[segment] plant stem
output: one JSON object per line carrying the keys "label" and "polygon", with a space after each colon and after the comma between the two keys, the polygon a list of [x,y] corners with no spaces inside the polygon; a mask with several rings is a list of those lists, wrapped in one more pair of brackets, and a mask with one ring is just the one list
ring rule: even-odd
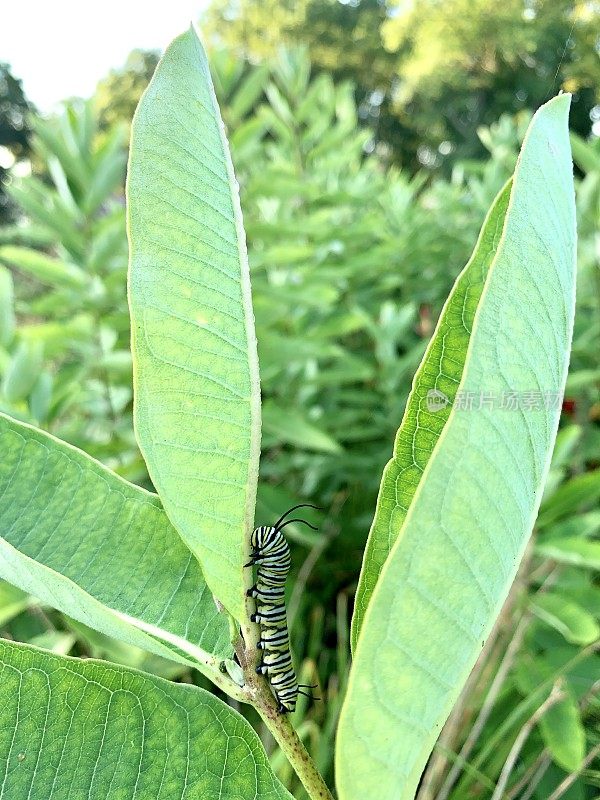
{"label": "plant stem", "polygon": [[529,782],[522,796],[521,800],[531,800],[540,782],[550,766],[552,762],[552,759],[548,752],[543,751],[544,755],[536,764],[536,768],[530,777]]}
{"label": "plant stem", "polygon": [[[311,800],[334,800],[332,795],[287,716],[278,712],[275,700],[263,677],[257,675],[255,670],[257,649],[254,644],[243,640],[241,634],[234,642],[234,649],[244,673],[245,681],[244,689],[247,694],[245,701],[253,705],[297,775]],[[249,631],[251,623],[242,626],[242,632]]]}
{"label": "plant stem", "polygon": [[600,640],[582,649],[550,677],[542,681],[537,688],[512,710],[496,728],[472,762],[472,766],[478,771],[511,730],[530,709],[535,709],[536,705],[543,700],[544,695],[559,678],[565,675],[583,660],[600,649]]}
{"label": "plant stem", "polygon": [[268,704],[257,703],[255,707],[296,773],[311,800],[333,800],[333,797],[295,730],[286,716],[278,713],[274,701]]}
{"label": "plant stem", "polygon": [[469,758],[492,711],[498,695],[510,670],[521,643],[527,624],[526,618],[522,616],[511,635],[503,657],[476,719],[457,757],[437,795],[434,791],[434,787],[441,776],[447,760],[442,748],[452,749],[451,745],[458,731],[464,724],[464,713],[473,690],[476,686],[489,660],[496,661],[491,658],[491,653],[501,635],[503,628],[511,629],[511,620],[514,609],[527,589],[529,571],[534,545],[530,541],[509,595],[480,657],[441,735],[439,752],[435,752],[431,760],[418,796],[422,800],[442,800],[446,800]]}
{"label": "plant stem", "polygon": [[[541,701],[546,690],[550,689],[554,682],[554,677],[550,677],[541,683],[535,691],[521,702],[508,716],[497,729],[474,759],[471,765],[478,770],[502,740],[503,736],[507,735],[513,725],[517,724],[520,716],[524,715],[529,708],[535,708],[535,704]],[[522,616],[513,636],[508,645],[506,653],[500,665],[498,672],[503,671],[505,675],[496,676],[490,688],[490,694],[498,695],[504,679],[508,674],[513,661],[518,652],[518,648],[514,643],[518,633],[522,637],[527,621],[531,615],[528,609]],[[537,593],[542,593],[548,590],[556,581],[558,573],[553,562],[545,562],[543,582]],[[557,672],[556,677],[560,677],[583,658],[598,647],[598,643],[594,643],[584,650],[580,652]],[[487,720],[494,705],[485,700],[485,715]],[[485,726],[485,719],[481,724],[480,719],[484,711],[483,705],[475,724],[481,729]],[[469,742],[468,755],[472,751],[481,730],[479,730],[476,737]],[[466,777],[464,776],[458,784],[459,791],[465,791]],[[464,757],[465,742],[459,754]],[[443,800],[442,794],[435,800]],[[532,545],[530,542],[530,553]],[[519,630],[522,625],[523,629]]]}
{"label": "plant stem", "polygon": [[565,697],[564,693],[558,683],[554,685],[550,694],[547,698],[530,717],[522,727],[517,736],[501,771],[496,788],[492,796],[491,800],[500,800],[504,795],[504,791],[508,782],[511,773],[522,749],[527,739],[538,722],[543,716],[547,710]]}
{"label": "plant stem", "polygon": [[[548,748],[544,748],[538,757],[528,769],[522,777],[510,790],[506,795],[506,800],[514,800],[527,787],[520,799],[521,800],[529,800],[535,791],[539,782],[547,770],[551,763],[552,759]],[[579,701],[579,707],[580,713],[584,718],[590,703],[596,696],[600,688],[600,680],[594,683],[586,693]]]}
{"label": "plant stem", "polygon": [[509,644],[484,702],[473,726],[459,753],[461,761],[457,761],[451,770],[436,800],[446,800],[461,770],[461,763],[467,761],[493,709],[499,693],[513,664],[521,644],[527,626],[529,622],[529,616],[522,617],[515,630],[514,636]]}
{"label": "plant stem", "polygon": [[590,750],[583,762],[579,770],[576,771],[569,774],[549,797],[548,800],[558,800],[571,786],[583,771],[585,769],[591,764],[600,753],[600,743]]}
{"label": "plant stem", "polygon": [[[244,674],[245,682],[243,689],[247,695],[244,701],[253,705],[298,777],[311,800],[333,800],[333,796],[329,790],[317,768],[287,716],[278,712],[277,705],[264,677],[256,675],[256,671],[258,651],[256,646],[260,637],[260,625],[251,621],[251,616],[256,610],[255,600],[248,596],[248,590],[253,586],[253,570],[246,567],[244,571],[245,609],[245,617],[240,623],[239,635],[233,637],[233,645],[238,660]],[[244,563],[249,562],[251,552],[250,535],[245,540]],[[322,547],[329,543],[331,536],[323,541]]]}

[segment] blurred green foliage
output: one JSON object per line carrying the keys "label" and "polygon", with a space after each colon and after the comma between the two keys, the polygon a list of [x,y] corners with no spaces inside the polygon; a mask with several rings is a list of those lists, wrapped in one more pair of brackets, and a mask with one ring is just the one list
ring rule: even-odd
{"label": "blurred green foliage", "polygon": [[119,123],[129,127],[139,99],[151,78],[159,59],[159,54],[155,51],[149,51],[137,49],[130,53],[122,69],[113,69],[99,83],[96,90],[94,101],[100,128],[109,130]]}
{"label": "blurred green foliage", "polygon": [[[289,614],[296,659],[304,683],[318,682],[323,703],[299,702],[293,721],[327,779],[331,781],[334,731],[347,677],[350,607],[383,466],[389,456],[413,375],[454,278],[467,259],[489,203],[512,171],[529,112],[503,117],[478,132],[486,159],[456,160],[448,179],[405,174],[370,147],[372,133],[361,125],[352,84],[334,81],[326,71],[313,74],[307,52],[294,49],[252,69],[225,50],[213,54],[213,69],[241,191],[251,265],[264,405],[264,432],[257,523],[266,523],[296,502],[313,502],[327,510],[307,517],[320,524],[319,534],[288,527],[294,546],[294,573],[289,583]],[[598,234],[600,217],[600,146],[574,136],[574,154],[579,171],[579,292],[573,354],[562,425],[533,545],[505,611],[425,775],[421,798],[489,797],[519,733],[555,683],[563,693],[551,713],[530,731],[510,773],[505,797],[545,799],[600,741],[600,703],[598,699],[600,594],[600,402],[600,283]],[[126,154],[124,129],[90,102],[68,104],[60,117],[32,120],[36,174],[10,183],[8,191],[23,213],[17,224],[0,227],[0,407],[85,449],[131,480],[150,486],[132,431],[123,184]],[[84,628],[5,585],[0,585],[0,617],[4,634],[61,652],[99,656],[167,676],[203,680]],[[600,774],[591,762],[563,796],[575,800],[597,797]],[[298,798],[304,796],[280,754],[273,754],[277,772]]]}
{"label": "blurred green foliage", "polygon": [[561,88],[574,93],[571,112],[571,129],[586,137],[590,130],[590,113],[599,102],[600,64],[597,45],[600,16],[598,4],[580,0],[443,0],[350,0],[299,0],[293,3],[276,0],[213,0],[204,15],[203,26],[212,39],[253,63],[276,54],[282,43],[307,46],[314,68],[333,76],[335,81],[352,80],[361,119],[386,157],[412,172],[421,168],[449,173],[457,159],[485,158],[485,149],[476,134],[478,127],[494,123],[501,115],[538,107]]}
{"label": "blurred green foliage", "polygon": [[[6,322],[2,334],[0,355],[2,378],[1,409],[22,419],[49,428],[53,433],[83,448],[132,480],[144,480],[145,470],[131,431],[131,364],[126,286],[127,252],[123,190],[126,157],[124,132],[119,125],[101,137],[92,103],[70,104],[60,118],[33,119],[32,149],[36,163],[42,164],[42,173],[11,182],[7,187],[8,194],[21,208],[28,222],[0,228],[1,300]],[[11,319],[16,316],[21,324],[15,329]]]}

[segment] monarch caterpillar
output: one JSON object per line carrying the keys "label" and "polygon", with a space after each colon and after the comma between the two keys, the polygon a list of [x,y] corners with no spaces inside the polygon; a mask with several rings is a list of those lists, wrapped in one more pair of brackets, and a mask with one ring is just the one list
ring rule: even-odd
{"label": "monarch caterpillar", "polygon": [[256,599],[256,612],[251,615],[251,620],[261,625],[261,637],[256,647],[263,652],[262,662],[256,669],[256,673],[266,675],[273,693],[277,701],[279,713],[294,712],[298,694],[307,694],[301,690],[315,687],[298,684],[292,661],[289,640],[285,602],[285,583],[291,564],[290,548],[281,530],[292,522],[301,522],[316,530],[314,526],[302,519],[283,520],[293,511],[302,507],[318,508],[310,504],[300,504],[288,510],[273,526],[261,526],[252,531],[250,560],[245,566],[256,566],[256,583],[248,590],[247,595]]}

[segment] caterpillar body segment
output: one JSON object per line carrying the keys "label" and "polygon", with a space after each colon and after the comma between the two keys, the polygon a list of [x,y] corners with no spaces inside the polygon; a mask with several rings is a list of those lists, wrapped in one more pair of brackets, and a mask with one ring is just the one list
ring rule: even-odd
{"label": "caterpillar body segment", "polygon": [[256,583],[246,594],[256,599],[256,612],[250,615],[251,620],[261,625],[261,636],[256,648],[263,650],[263,659],[256,672],[267,676],[272,691],[277,701],[280,714],[295,711],[298,693],[304,693],[298,683],[291,656],[285,602],[285,583],[291,564],[290,548],[282,532],[283,527],[292,522],[302,522],[314,529],[310,523],[296,519],[283,522],[288,513],[302,506],[296,506],[281,517],[274,526],[260,526],[252,531],[250,561],[244,566],[256,566]]}

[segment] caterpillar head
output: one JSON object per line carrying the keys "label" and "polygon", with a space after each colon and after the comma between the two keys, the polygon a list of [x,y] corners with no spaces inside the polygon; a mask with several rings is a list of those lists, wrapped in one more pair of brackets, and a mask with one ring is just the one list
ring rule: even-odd
{"label": "caterpillar head", "polygon": [[278,530],[273,526],[261,526],[256,528],[252,532],[250,542],[252,551],[256,553],[262,551],[267,543],[271,540]]}
{"label": "caterpillar head", "polygon": [[317,531],[315,526],[303,519],[291,519],[286,520],[286,517],[293,511],[299,508],[308,507],[319,509],[319,507],[309,504],[300,504],[293,507],[283,514],[275,524],[271,526],[259,526],[253,530],[250,539],[252,551],[257,552],[263,550],[268,545],[278,538],[279,534],[286,525],[293,523],[301,523]]}

